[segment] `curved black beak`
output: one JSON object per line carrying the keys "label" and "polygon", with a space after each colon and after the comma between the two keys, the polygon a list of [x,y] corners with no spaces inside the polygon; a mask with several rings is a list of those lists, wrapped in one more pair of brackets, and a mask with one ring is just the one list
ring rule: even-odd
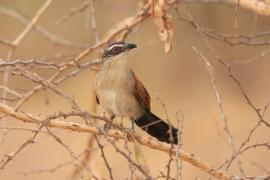
{"label": "curved black beak", "polygon": [[124,49],[129,50],[135,48],[137,48],[137,45],[136,44],[128,43],[126,44],[126,48]]}

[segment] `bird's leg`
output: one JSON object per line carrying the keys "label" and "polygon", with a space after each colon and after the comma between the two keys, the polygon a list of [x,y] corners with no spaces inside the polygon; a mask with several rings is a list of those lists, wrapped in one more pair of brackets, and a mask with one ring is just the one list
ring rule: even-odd
{"label": "bird's leg", "polygon": [[127,139],[132,140],[133,140],[133,137],[132,137],[135,133],[135,121],[134,123],[135,119],[134,118],[130,118],[131,123],[131,127],[129,133],[127,133]]}
{"label": "bird's leg", "polygon": [[103,127],[104,133],[107,133],[111,126],[111,123],[115,117],[115,115],[114,114],[110,114],[109,118],[110,122],[105,123]]}
{"label": "bird's leg", "polygon": [[134,123],[135,119],[133,118],[131,118],[131,129],[134,133],[135,131],[135,121]]}

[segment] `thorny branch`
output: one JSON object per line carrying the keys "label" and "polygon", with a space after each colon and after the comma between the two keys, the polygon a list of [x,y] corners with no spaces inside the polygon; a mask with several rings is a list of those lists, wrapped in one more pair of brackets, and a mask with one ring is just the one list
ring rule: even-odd
{"label": "thorny branch", "polygon": [[210,80],[212,85],[212,87],[215,93],[218,105],[218,107],[221,119],[224,121],[224,130],[228,138],[228,141],[230,146],[232,150],[232,156],[233,156],[237,157],[237,162],[239,167],[240,173],[241,171],[242,176],[246,177],[242,165],[242,163],[238,157],[234,155],[238,154],[237,153],[235,143],[231,132],[229,128],[228,119],[226,114],[225,113],[221,98],[221,96],[217,88],[216,84],[216,80],[214,74],[215,71],[210,63],[202,53],[198,51],[195,47],[192,47],[193,49],[197,54],[203,65],[207,71],[209,75]]}

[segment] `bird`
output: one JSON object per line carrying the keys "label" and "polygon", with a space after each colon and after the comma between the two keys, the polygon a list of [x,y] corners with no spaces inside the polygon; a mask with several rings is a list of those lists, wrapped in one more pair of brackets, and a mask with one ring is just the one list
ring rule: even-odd
{"label": "bird", "polygon": [[178,130],[164,121],[160,118],[151,112],[150,103],[150,96],[143,84],[136,76],[133,70],[129,67],[127,59],[130,50],[137,48],[136,44],[120,41],[108,45],[103,51],[101,61],[101,68],[96,75],[94,82],[94,87],[96,94],[97,103],[101,105],[108,114],[111,121],[116,117],[126,117],[132,121],[132,129],[134,129],[134,123],[151,136],[154,137],[160,141],[172,144],[178,144]]}

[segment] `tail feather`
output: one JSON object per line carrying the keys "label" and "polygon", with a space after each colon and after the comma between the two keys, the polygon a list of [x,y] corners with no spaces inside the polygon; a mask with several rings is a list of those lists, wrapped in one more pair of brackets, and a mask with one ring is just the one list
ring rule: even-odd
{"label": "tail feather", "polygon": [[136,125],[143,129],[145,131],[150,135],[156,138],[160,141],[170,143],[177,144],[178,142],[178,138],[177,134],[178,130],[175,128],[171,126],[171,132],[170,130],[170,126],[165,122],[155,115],[149,111],[146,111],[144,115],[139,118],[138,117],[135,121]]}

